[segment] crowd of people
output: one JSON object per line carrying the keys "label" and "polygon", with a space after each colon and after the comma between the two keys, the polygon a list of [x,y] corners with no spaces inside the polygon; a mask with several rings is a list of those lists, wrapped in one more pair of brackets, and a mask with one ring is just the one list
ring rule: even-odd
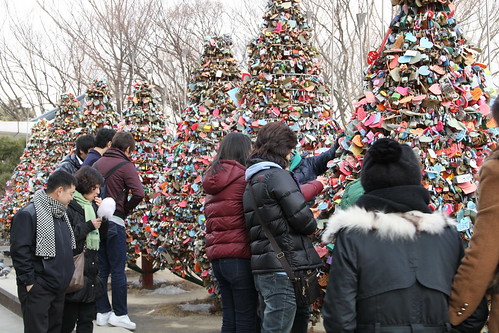
{"label": "crowd of people", "polygon": [[[495,150],[481,168],[478,213],[470,246],[465,252],[454,220],[443,213],[429,209],[430,194],[423,185],[420,161],[410,146],[388,138],[378,138],[364,156],[361,176],[345,202],[330,218],[322,237],[324,243],[334,242],[334,250],[322,312],[324,326],[327,332],[369,332],[392,333],[415,332],[480,332],[487,321],[490,333],[499,333],[498,230],[499,202],[495,194],[499,181],[499,152]],[[298,299],[295,277],[305,272],[316,272],[323,264],[309,237],[317,231],[317,223],[311,208],[314,199],[329,182],[322,174],[327,171],[327,162],[334,158],[339,143],[320,155],[311,157],[302,156],[295,151],[297,136],[289,127],[280,122],[272,122],[260,129],[254,142],[242,133],[230,133],[220,142],[216,157],[204,174],[202,186],[205,192],[206,252],[220,289],[223,315],[221,332],[307,333],[311,307]],[[74,153],[66,157],[48,179],[46,188],[37,191],[29,204],[17,212],[11,225],[11,251],[26,332],[93,332],[93,324],[120,326],[134,331],[137,327],[128,315],[126,274],[126,218],[145,196],[138,172],[129,157],[136,147],[131,133],[100,129],[95,137],[88,135],[77,138]],[[75,267],[72,257],[84,252],[84,286],[77,291],[67,292]],[[116,208],[109,218],[97,217],[103,198],[114,198]],[[499,100],[495,100],[492,109],[495,120],[499,124]],[[110,276],[112,302],[107,296]]]}
{"label": "crowd of people", "polygon": [[[31,203],[24,207],[14,216],[11,228],[11,255],[17,275],[18,293],[22,309],[25,332],[71,332],[76,328],[77,332],[92,332],[94,323],[101,326],[110,325],[135,330],[136,324],[129,319],[127,306],[126,253],[126,241],[125,220],[128,214],[141,202],[145,195],[138,173],[129,156],[135,150],[135,140],[130,133],[101,128],[95,136],[83,135],[76,140],[74,153],[65,157],[48,179],[46,188],[36,192]],[[84,253],[84,284],[79,290],[67,292],[75,269],[73,256]],[[114,199],[113,208],[108,218],[97,217],[98,209],[103,208],[103,197]],[[107,289],[110,276],[112,302],[109,301]]]}

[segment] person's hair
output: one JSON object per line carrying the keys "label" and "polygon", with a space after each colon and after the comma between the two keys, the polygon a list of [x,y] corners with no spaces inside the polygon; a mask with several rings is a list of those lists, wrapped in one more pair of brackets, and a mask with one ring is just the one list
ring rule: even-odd
{"label": "person's hair", "polygon": [[498,127],[499,125],[499,96],[497,96],[492,106],[492,114],[497,125]]}
{"label": "person's hair", "polygon": [[211,164],[209,168],[209,172],[218,173],[221,169],[220,160],[232,160],[236,161],[245,167],[251,148],[251,142],[250,138],[246,135],[237,132],[233,132],[226,135],[221,142],[219,146],[217,156]]}
{"label": "person's hair", "polygon": [[297,136],[288,126],[280,122],[272,122],[274,123],[269,123],[261,128],[258,133],[251,156],[254,157],[258,157],[268,161],[273,162],[279,165],[283,168],[286,168],[288,164],[286,157],[295,147],[297,143]]}
{"label": "person's hair", "polygon": [[104,178],[98,170],[92,167],[88,166],[83,166],[76,172],[75,176],[78,183],[76,187],[76,190],[83,195],[89,193],[98,185],[103,187],[104,182]]}
{"label": "person's hair", "polygon": [[102,128],[97,131],[97,133],[95,139],[95,147],[101,148],[105,148],[107,146],[108,142],[111,142],[116,132],[114,129],[108,128]]}
{"label": "person's hair", "polygon": [[90,135],[83,135],[78,137],[75,144],[76,148],[76,152],[79,157],[80,155],[80,151],[83,151],[84,153],[88,153],[89,149],[94,148],[95,146],[95,138],[94,136],[89,134]]}
{"label": "person's hair", "polygon": [[132,135],[128,132],[119,131],[113,136],[112,143],[111,147],[119,149],[124,152],[129,147],[132,152],[135,148],[135,141]]}
{"label": "person's hair", "polygon": [[71,174],[63,170],[57,170],[50,175],[47,181],[46,193],[49,194],[54,192],[58,188],[62,186],[65,190],[73,186],[77,186],[78,182],[76,178]]}

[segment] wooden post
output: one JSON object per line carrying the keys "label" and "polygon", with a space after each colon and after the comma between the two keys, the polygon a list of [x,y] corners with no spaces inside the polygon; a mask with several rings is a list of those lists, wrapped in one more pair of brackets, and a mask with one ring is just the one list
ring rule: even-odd
{"label": "wooden post", "polygon": [[143,272],[145,272],[141,274],[141,284],[143,289],[153,289],[153,267],[152,262],[147,259],[147,255],[143,253],[142,252],[141,259],[141,267]]}

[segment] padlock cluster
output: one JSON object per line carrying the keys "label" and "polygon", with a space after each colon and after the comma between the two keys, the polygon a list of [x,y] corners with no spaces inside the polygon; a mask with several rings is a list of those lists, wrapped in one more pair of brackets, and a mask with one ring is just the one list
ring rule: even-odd
{"label": "padlock cluster", "polygon": [[12,217],[19,209],[29,203],[35,191],[44,187],[47,179],[64,156],[71,153],[75,142],[81,131],[81,118],[82,106],[72,93],[61,94],[55,118],[52,122],[40,121],[33,127],[32,134],[21,157],[20,162],[15,169],[11,178],[7,183],[5,194],[0,204],[0,225],[3,238],[8,239]]}
{"label": "padlock cluster", "polygon": [[247,52],[249,57],[248,65],[249,75],[244,81],[241,88],[242,103],[239,109],[238,129],[243,132],[255,134],[260,127],[271,121],[280,120],[285,122],[298,133],[301,149],[318,151],[322,148],[329,147],[334,140],[335,132],[340,128],[332,119],[332,110],[329,98],[330,88],[325,84],[321,75],[322,69],[318,50],[310,43],[311,35],[309,25],[300,7],[300,1],[268,1],[260,34],[248,44]]}
{"label": "padlock cluster", "polygon": [[346,137],[341,141],[342,153],[333,164],[337,177],[337,189],[333,199],[340,201],[344,184],[358,178],[362,163],[362,157],[373,141],[380,137],[390,137],[410,145],[421,158],[424,176],[424,185],[432,193],[431,208],[441,210],[457,218],[458,228],[467,240],[472,235],[472,219],[476,213],[475,192],[477,188],[478,169],[493,147],[492,138],[497,135],[494,124],[488,122],[490,110],[488,105],[492,88],[486,66],[478,61],[480,50],[468,42],[454,16],[455,7],[452,1],[406,1],[391,1],[399,6],[399,11],[393,20],[379,50],[370,52],[367,59],[368,65],[364,80],[364,97],[355,103],[356,111],[345,129]]}
{"label": "padlock cluster", "polygon": [[156,193],[154,198],[153,217],[151,221],[151,241],[149,245],[153,250],[154,261],[162,268],[167,268],[178,275],[202,284],[202,279],[210,292],[215,293],[216,289],[204,249],[204,216],[202,211],[204,196],[201,186],[202,175],[215,155],[218,142],[228,133],[236,130],[237,119],[234,115],[238,101],[237,95],[241,79],[241,71],[231,49],[232,41],[229,35],[205,37],[204,49],[197,67],[193,69],[188,87],[187,104],[182,116],[182,121],[178,123],[175,137],[167,147],[164,154],[167,159],[162,177],[156,185]]}
{"label": "padlock cluster", "polygon": [[153,86],[146,81],[135,81],[132,86],[132,94],[127,97],[128,105],[122,115],[122,122],[118,125],[118,130],[130,132],[136,141],[135,150],[130,157],[132,161],[136,166],[144,188],[145,198],[127,218],[127,236],[129,261],[133,262],[143,254],[153,262],[151,254],[158,241],[153,210],[157,189],[157,185],[162,179],[167,163],[167,153],[169,137],[164,114],[153,93]]}
{"label": "padlock cluster", "polygon": [[108,127],[110,128],[115,127],[118,122],[119,116],[114,110],[112,102],[112,95],[104,79],[97,79],[90,83],[86,90],[87,101],[86,101],[81,120],[81,126],[86,134],[91,134],[95,135],[98,129],[102,127]]}

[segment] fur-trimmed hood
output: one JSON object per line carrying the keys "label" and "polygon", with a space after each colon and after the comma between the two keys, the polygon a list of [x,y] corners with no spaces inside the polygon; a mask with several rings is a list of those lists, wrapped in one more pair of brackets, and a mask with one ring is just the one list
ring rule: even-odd
{"label": "fur-trimmed hood", "polygon": [[345,210],[340,210],[335,214],[329,218],[327,226],[322,236],[322,241],[328,243],[332,241],[336,233],[342,229],[353,230],[366,233],[370,231],[376,231],[381,238],[394,239],[413,239],[418,232],[425,232],[431,234],[438,234],[443,232],[446,227],[456,225],[455,221],[439,211],[434,212],[430,214],[417,211],[412,211],[404,213],[385,213],[377,211],[368,211],[363,208],[356,206],[352,206]]}

